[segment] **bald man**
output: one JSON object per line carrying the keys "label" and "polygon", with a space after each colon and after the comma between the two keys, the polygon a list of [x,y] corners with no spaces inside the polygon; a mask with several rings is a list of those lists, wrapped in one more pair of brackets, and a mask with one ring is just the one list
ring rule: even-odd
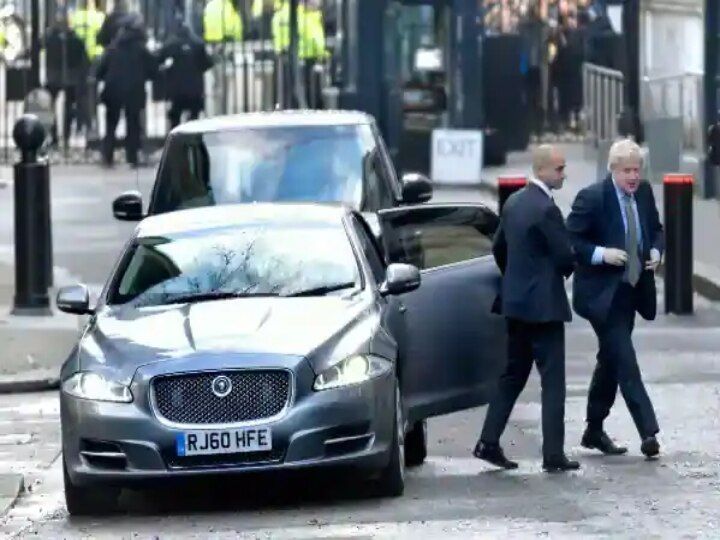
{"label": "bald man", "polygon": [[564,451],[565,381],[565,325],[572,317],[564,282],[573,273],[574,259],[569,237],[560,211],[553,201],[552,191],[562,187],[565,177],[565,158],[558,149],[547,144],[536,148],[533,155],[533,175],[527,186],[510,196],[504,206],[493,246],[493,255],[502,274],[501,311],[507,322],[508,338],[508,364],[498,383],[497,393],[490,403],[481,435],[473,453],[478,458],[505,469],[515,469],[519,465],[506,457],[499,441],[515,403],[526,384],[535,361],[540,373],[542,392],[543,467],[548,473],[580,469],[579,462],[568,459]]}

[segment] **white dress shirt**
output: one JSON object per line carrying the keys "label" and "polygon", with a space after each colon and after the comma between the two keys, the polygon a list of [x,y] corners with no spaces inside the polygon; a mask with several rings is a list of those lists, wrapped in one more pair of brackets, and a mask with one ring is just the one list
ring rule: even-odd
{"label": "white dress shirt", "polygon": [[543,182],[534,177],[530,177],[530,182],[536,185],[552,200],[554,200],[553,197],[552,193],[549,187]]}

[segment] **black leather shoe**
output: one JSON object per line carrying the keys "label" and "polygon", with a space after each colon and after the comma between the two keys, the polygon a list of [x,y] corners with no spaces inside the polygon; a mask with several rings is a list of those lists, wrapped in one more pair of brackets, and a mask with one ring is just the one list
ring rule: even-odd
{"label": "black leather shoe", "polygon": [[606,455],[621,455],[627,453],[628,448],[616,445],[603,429],[599,431],[588,429],[584,433],[581,440],[581,445],[585,448],[598,450]]}
{"label": "black leather shoe", "polygon": [[506,457],[501,446],[497,444],[487,444],[479,441],[476,445],[473,451],[474,457],[478,458],[498,467],[509,470],[518,468],[518,463],[510,460]]}
{"label": "black leather shoe", "polygon": [[560,458],[548,459],[543,460],[543,469],[547,472],[561,472],[579,470],[580,468],[580,463],[570,459],[565,456],[561,456]]}
{"label": "black leather shoe", "polygon": [[655,436],[646,438],[642,441],[641,446],[641,451],[646,457],[651,458],[657,457],[660,451],[660,447],[658,442]]}

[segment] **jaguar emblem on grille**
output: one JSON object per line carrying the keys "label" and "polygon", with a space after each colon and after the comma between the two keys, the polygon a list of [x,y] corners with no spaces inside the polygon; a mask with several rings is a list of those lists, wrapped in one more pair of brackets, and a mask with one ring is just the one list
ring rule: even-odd
{"label": "jaguar emblem on grille", "polygon": [[219,398],[223,398],[229,395],[232,391],[232,381],[226,376],[222,375],[213,379],[211,383],[211,388],[212,392],[215,396]]}

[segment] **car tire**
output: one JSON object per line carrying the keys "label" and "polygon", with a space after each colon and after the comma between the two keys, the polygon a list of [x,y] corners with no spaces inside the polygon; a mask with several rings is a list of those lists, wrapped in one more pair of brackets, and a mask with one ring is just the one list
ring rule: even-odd
{"label": "car tire", "polygon": [[404,492],[405,482],[405,448],[404,444],[405,434],[405,423],[399,382],[396,378],[395,383],[395,405],[394,409],[395,417],[393,428],[392,449],[391,447],[389,462],[382,470],[378,482],[378,491],[381,496],[394,497],[402,496]]}
{"label": "car tire", "polygon": [[405,438],[405,460],[406,466],[411,467],[422,465],[427,457],[427,424],[426,420],[421,420],[414,423],[413,427],[407,434]]}
{"label": "car tire", "polygon": [[111,514],[117,507],[117,503],[120,493],[120,489],[112,487],[86,486],[78,486],[73,483],[67,471],[66,465],[63,460],[63,469],[64,491],[67,511],[72,516],[83,516]]}

